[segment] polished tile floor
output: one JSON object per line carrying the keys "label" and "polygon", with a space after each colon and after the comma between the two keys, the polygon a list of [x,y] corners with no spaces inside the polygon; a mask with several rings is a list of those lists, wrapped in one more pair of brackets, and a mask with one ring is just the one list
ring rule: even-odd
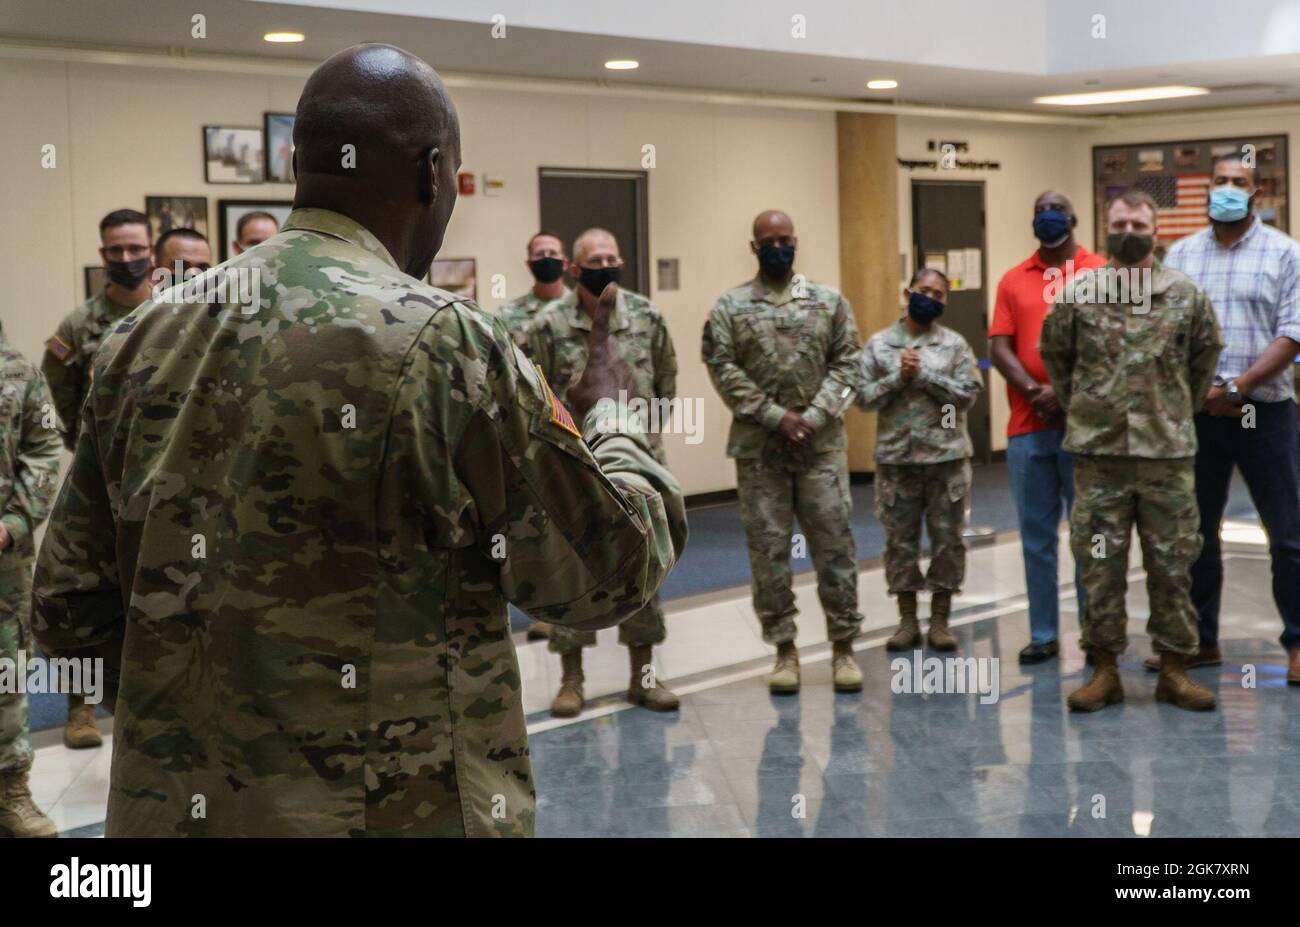
{"label": "polished tile floor", "polygon": [[[1223,614],[1225,666],[1193,672],[1219,693],[1219,711],[1193,715],[1153,701],[1154,675],[1144,672],[1146,603],[1138,566],[1130,573],[1131,648],[1121,663],[1128,701],[1089,717],[1070,714],[1064,696],[1084,679],[1067,557],[1061,568],[1064,651],[1061,661],[1022,669],[1014,657],[1027,638],[1019,544],[1013,539],[971,550],[967,587],[954,607],[961,654],[998,671],[995,701],[972,694],[895,694],[895,671],[881,641],[893,621],[878,569],[863,569],[859,584],[867,631],[857,650],[868,683],[860,695],[832,693],[828,649],[810,576],[797,584],[804,685],[797,697],[772,697],[762,684],[772,651],[761,641],[745,589],[679,601],[668,608],[669,642],[655,652],[660,676],[684,697],[680,713],[662,716],[628,706],[618,697],[627,680],[626,653],[609,630],[586,656],[590,707],[581,718],[560,722],[546,713],[558,674],[558,659],[537,642],[519,647],[538,796],[538,831],[541,836],[851,836],[1300,835],[1300,688],[1286,688],[1266,558],[1247,546],[1229,557]],[[43,732],[33,779],[34,794],[68,837],[101,834],[111,740],[101,750],[69,752]],[[1243,668],[1253,671],[1255,687],[1243,686]]]}

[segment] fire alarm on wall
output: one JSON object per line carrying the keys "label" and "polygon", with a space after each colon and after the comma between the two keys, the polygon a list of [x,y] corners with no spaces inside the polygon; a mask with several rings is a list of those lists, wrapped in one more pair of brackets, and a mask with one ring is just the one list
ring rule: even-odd
{"label": "fire alarm on wall", "polygon": [[460,195],[473,195],[475,192],[475,178],[473,174],[469,172],[462,172],[458,174],[458,189]]}

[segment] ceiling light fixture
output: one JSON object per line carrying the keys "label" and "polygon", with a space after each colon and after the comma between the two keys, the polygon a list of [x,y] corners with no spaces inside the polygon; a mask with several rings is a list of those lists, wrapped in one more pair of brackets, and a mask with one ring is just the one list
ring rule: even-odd
{"label": "ceiling light fixture", "polygon": [[610,59],[603,64],[605,68],[611,70],[634,70],[639,68],[639,61],[632,59]]}
{"label": "ceiling light fixture", "polygon": [[263,40],[269,43],[286,44],[299,43],[305,41],[305,34],[298,32],[270,32],[263,35]]}
{"label": "ceiling light fixture", "polygon": [[897,80],[887,79],[878,79],[867,81],[867,88],[871,90],[887,90],[897,88],[898,84]]}
{"label": "ceiling light fixture", "polygon": [[1083,106],[1150,101],[1204,95],[1210,92],[1207,88],[1177,85],[1171,85],[1119,90],[1101,91],[1036,97],[1033,102],[1037,104],[1064,106]]}

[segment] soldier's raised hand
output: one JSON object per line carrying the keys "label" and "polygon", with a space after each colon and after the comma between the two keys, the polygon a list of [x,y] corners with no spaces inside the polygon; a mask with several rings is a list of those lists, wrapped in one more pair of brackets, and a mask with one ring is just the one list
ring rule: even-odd
{"label": "soldier's raised hand", "polygon": [[587,361],[582,373],[567,391],[567,401],[580,422],[602,398],[618,399],[621,390],[629,397],[635,392],[631,371],[610,336],[610,317],[616,304],[618,289],[617,284],[611,283],[601,292],[592,322],[592,328],[588,341]]}

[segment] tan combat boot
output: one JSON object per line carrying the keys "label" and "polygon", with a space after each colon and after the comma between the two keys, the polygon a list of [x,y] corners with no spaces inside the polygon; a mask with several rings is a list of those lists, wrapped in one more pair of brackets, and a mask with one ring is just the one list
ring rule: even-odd
{"label": "tan combat boot", "polygon": [[552,704],[551,712],[554,717],[575,717],[580,713],[584,705],[583,688],[584,677],[582,667],[582,653],[580,649],[569,653],[561,653],[562,667],[562,676],[560,688]]}
{"label": "tan combat boot", "polygon": [[900,623],[898,629],[886,642],[886,650],[891,651],[906,651],[919,646],[921,639],[917,607],[917,597],[915,591],[906,591],[897,593],[897,605],[900,616]]}
{"label": "tan combat boot", "polygon": [[82,695],[69,694],[69,711],[63,734],[63,739],[66,746],[71,749],[95,748],[101,746],[103,742],[102,737],[97,728],[94,713],[94,706],[86,704]]}
{"label": "tan combat boot", "polygon": [[[627,697],[630,702],[655,711],[674,711],[679,709],[680,699],[659,681],[652,668],[652,645],[630,645],[629,649],[630,665],[630,679]],[[648,678],[650,685],[644,685]]]}
{"label": "tan combat boot", "polygon": [[856,692],[861,691],[863,684],[863,676],[853,654],[852,639],[833,642],[832,670],[833,674],[833,688],[839,692]]}
{"label": "tan combat boot", "polygon": [[1161,656],[1161,665],[1157,679],[1155,695],[1157,701],[1170,702],[1185,710],[1198,711],[1213,710],[1216,706],[1216,697],[1212,691],[1195,683],[1186,673],[1187,655],[1165,652]]}
{"label": "tan combat boot", "polygon": [[33,800],[28,784],[28,770],[0,772],[0,837],[57,837],[58,831],[53,821],[42,812]]}
{"label": "tan combat boot", "polygon": [[931,613],[927,637],[927,641],[930,647],[939,651],[955,651],[957,647],[957,641],[950,631],[948,626],[951,607],[952,592],[947,591],[935,591],[932,596]]}
{"label": "tan combat boot", "polygon": [[796,647],[793,642],[778,644],[776,659],[773,671],[767,680],[770,692],[778,694],[791,694],[799,692],[800,682],[799,661]]}
{"label": "tan combat boot", "polygon": [[1093,649],[1090,653],[1094,657],[1095,665],[1093,676],[1087,684],[1071,693],[1067,698],[1067,703],[1070,709],[1076,711],[1096,711],[1109,705],[1123,701],[1124,695],[1116,663],[1117,654]]}

